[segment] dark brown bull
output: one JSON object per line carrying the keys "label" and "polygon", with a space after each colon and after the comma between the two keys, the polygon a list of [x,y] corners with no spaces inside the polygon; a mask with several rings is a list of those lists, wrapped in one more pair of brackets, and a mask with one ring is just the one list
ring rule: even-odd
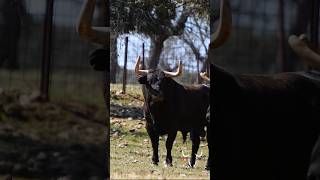
{"label": "dark brown bull", "polygon": [[[210,71],[211,92],[210,113],[207,114],[210,116],[210,136],[211,140],[209,144],[210,150],[214,155],[211,178],[218,180],[232,180],[236,179],[257,180],[274,180],[295,179],[299,180],[306,179],[309,165],[311,152],[318,136],[320,125],[320,75],[315,71],[294,72],[271,75],[255,75],[235,74],[228,72],[220,67],[213,64]],[[231,31],[231,13],[229,3],[225,0],[221,0],[221,6],[220,24],[217,31],[211,40],[209,57],[212,63],[212,50],[222,45],[226,40]],[[317,56],[309,52],[306,46],[300,47],[295,45],[302,42],[295,37],[291,37],[290,43],[295,51],[314,67],[319,67],[316,62]]]}
{"label": "dark brown bull", "polygon": [[157,165],[159,161],[158,152],[158,148],[159,136],[162,135],[168,134],[166,144],[167,154],[165,162],[167,166],[172,166],[172,161],[171,150],[176,137],[177,131],[181,131],[185,140],[186,133],[190,132],[190,136],[192,141],[192,152],[189,164],[190,168],[194,166],[196,159],[196,154],[198,150],[200,142],[200,136],[205,136],[204,128],[207,124],[205,118],[206,110],[209,104],[209,87],[202,85],[194,85],[190,86],[182,85],[173,80],[172,78],[178,76],[182,73],[182,65],[180,61],[177,72],[169,72],[157,69],[155,70],[140,70],[139,66],[140,62],[140,57],[138,57],[135,68],[135,70],[139,83],[142,84],[142,89],[144,97],[144,112],[146,120],[146,128],[152,143],[153,152],[152,163]]}

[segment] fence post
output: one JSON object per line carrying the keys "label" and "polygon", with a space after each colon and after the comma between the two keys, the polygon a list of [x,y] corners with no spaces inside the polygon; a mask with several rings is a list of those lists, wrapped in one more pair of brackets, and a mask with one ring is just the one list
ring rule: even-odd
{"label": "fence post", "polygon": [[126,91],[127,75],[127,64],[128,48],[128,37],[126,37],[125,40],[125,54],[124,61],[123,76],[123,87],[122,91],[125,95]]}
{"label": "fence post", "polygon": [[44,22],[43,37],[42,61],[41,74],[40,90],[41,96],[44,101],[48,101],[49,99],[49,86],[50,80],[51,62],[51,58],[52,38],[52,32],[53,18],[53,14],[54,0],[47,0],[46,3],[46,9]]}
{"label": "fence post", "polygon": [[284,0],[279,0],[278,3],[278,28],[277,32],[278,40],[278,66],[280,71],[283,72],[287,70],[286,66],[286,62],[285,45],[285,37],[284,20]]}
{"label": "fence post", "polygon": [[311,8],[313,8],[310,10],[311,14],[310,27],[310,32],[311,40],[310,40],[313,47],[317,49],[319,46],[318,37],[319,39],[319,4],[319,0],[312,0],[311,4]]}
{"label": "fence post", "polygon": [[142,47],[142,69],[145,69],[145,46],[143,42]]}

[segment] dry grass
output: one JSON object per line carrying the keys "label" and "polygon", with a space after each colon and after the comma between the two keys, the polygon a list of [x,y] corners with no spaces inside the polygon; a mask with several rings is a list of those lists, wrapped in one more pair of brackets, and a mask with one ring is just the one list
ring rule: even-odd
{"label": "dry grass", "polygon": [[[110,159],[111,169],[111,179],[209,179],[209,172],[204,169],[206,162],[208,153],[207,142],[202,140],[198,153],[200,155],[202,151],[202,157],[198,159],[194,168],[192,169],[186,168],[187,160],[182,157],[182,149],[186,155],[191,153],[191,140],[188,139],[186,144],[182,144],[182,137],[179,131],[172,150],[173,162],[173,167],[165,167],[163,163],[166,155],[165,142],[166,136],[161,137],[159,144],[159,158],[160,162],[158,166],[151,165],[152,148],[150,140],[145,129],[145,121],[141,119],[123,118],[119,118],[111,117]],[[129,85],[127,88],[127,95],[114,95],[111,101],[116,104],[120,104],[124,107],[128,108],[133,107],[141,107],[143,99],[141,93],[141,89],[139,85]],[[115,93],[120,91],[122,87],[121,85],[111,85],[111,91]]]}

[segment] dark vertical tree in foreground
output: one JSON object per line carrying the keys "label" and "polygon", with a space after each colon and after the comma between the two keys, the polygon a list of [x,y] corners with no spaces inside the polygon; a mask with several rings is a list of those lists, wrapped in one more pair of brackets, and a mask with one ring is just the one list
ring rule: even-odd
{"label": "dark vertical tree in foreground", "polygon": [[25,7],[24,1],[20,0],[1,0],[0,3],[0,67],[3,66],[11,70],[19,68],[17,57],[18,52],[18,44],[20,36],[22,20],[26,19],[27,15]]}
{"label": "dark vertical tree in foreground", "polygon": [[286,40],[284,39],[286,39],[284,26],[285,22],[284,19],[284,0],[278,0],[278,28],[277,32],[278,44],[278,54],[277,58],[279,70],[282,72],[286,71],[287,70],[286,61],[286,44],[285,46]]}

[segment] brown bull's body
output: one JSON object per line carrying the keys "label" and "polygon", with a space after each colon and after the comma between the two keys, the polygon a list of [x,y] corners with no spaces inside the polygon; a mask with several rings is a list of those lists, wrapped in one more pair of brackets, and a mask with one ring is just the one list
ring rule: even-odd
{"label": "brown bull's body", "polygon": [[306,179],[312,149],[318,136],[320,125],[320,77],[316,74],[308,72],[302,72],[284,73],[273,75],[233,75],[214,65],[211,68],[212,76],[210,79],[213,83],[211,90],[211,116],[210,139],[211,137],[210,147],[214,147],[212,152],[215,156],[213,162],[214,172],[212,176],[216,180],[247,179],[273,180],[294,179]]}
{"label": "brown bull's body", "polygon": [[162,71],[158,70],[150,70],[148,74],[138,78],[140,83],[142,84],[142,88],[145,101],[144,104],[144,112],[146,120],[146,129],[150,138],[152,143],[153,153],[152,162],[157,165],[159,161],[158,153],[159,137],[161,135],[169,134],[166,143],[167,154],[165,163],[172,167],[172,160],[171,151],[173,143],[176,137],[177,132],[181,130],[185,142],[186,134],[190,132],[190,136],[192,141],[192,151],[189,165],[193,167],[196,160],[196,154],[198,150],[200,142],[200,136],[205,136],[204,128],[207,124],[205,117],[206,111],[209,104],[209,88],[204,85],[199,85],[187,86],[179,84],[170,77],[166,77]]}

